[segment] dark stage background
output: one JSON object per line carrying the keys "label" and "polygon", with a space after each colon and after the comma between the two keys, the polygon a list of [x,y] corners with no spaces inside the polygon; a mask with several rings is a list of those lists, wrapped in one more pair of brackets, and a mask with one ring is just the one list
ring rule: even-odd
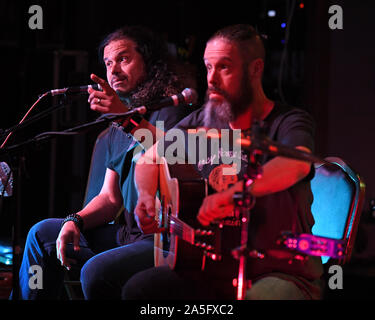
{"label": "dark stage background", "polygon": [[[316,156],[340,156],[360,173],[368,186],[353,259],[344,269],[344,290],[329,293],[331,298],[375,298],[371,291],[375,274],[375,219],[370,212],[370,200],[375,197],[374,143],[375,139],[375,110],[373,106],[375,90],[375,47],[373,39],[375,3],[371,1],[328,1],[316,0],[296,1],[292,11],[293,1],[232,1],[224,3],[213,1],[104,1],[19,1],[1,0],[0,5],[1,99],[0,128],[5,129],[17,124],[39,95],[54,88],[90,84],[89,74],[94,73],[106,77],[96,51],[100,40],[108,33],[125,24],[141,24],[149,26],[163,34],[170,44],[171,53],[175,53],[176,70],[186,77],[186,86],[195,87],[202,100],[205,90],[205,74],[202,59],[206,39],[218,28],[235,23],[249,23],[257,27],[260,32],[266,35],[267,56],[264,83],[268,95],[306,109],[314,115],[317,123]],[[25,170],[19,182],[22,188],[21,203],[21,237],[25,238],[30,227],[39,220],[49,217],[62,217],[81,208],[84,195],[92,147],[100,128],[78,136],[59,138],[25,150]],[[20,142],[46,131],[66,129],[94,119],[99,115],[89,110],[85,95],[73,101],[67,101],[64,109],[57,111],[14,135],[8,145]],[[3,239],[10,238],[13,215],[18,207],[15,195],[2,200],[0,232]],[[328,7],[336,4],[342,6],[344,19],[343,30],[330,30]],[[36,4],[43,8],[43,30],[29,29],[29,7]],[[282,75],[280,69],[285,43],[286,28],[281,26],[293,12],[288,45]],[[59,103],[57,99],[46,98],[41,101],[33,115]],[[268,10],[276,10],[276,17],[268,17]],[[2,161],[13,163],[14,159],[2,157]]]}

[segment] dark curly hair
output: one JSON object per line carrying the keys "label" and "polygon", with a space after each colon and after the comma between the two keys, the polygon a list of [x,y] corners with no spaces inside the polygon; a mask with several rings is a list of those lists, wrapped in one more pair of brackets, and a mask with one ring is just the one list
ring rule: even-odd
{"label": "dark curly hair", "polygon": [[177,77],[168,67],[167,60],[168,62],[167,47],[165,41],[158,35],[149,29],[143,26],[124,26],[105,37],[99,47],[99,56],[102,61],[104,49],[109,43],[116,40],[127,39],[134,41],[136,45],[136,49],[142,57],[146,67],[146,79],[141,83],[128,95],[134,107],[146,104],[147,102],[159,99],[165,96],[170,96],[178,93],[183,89],[181,84]]}

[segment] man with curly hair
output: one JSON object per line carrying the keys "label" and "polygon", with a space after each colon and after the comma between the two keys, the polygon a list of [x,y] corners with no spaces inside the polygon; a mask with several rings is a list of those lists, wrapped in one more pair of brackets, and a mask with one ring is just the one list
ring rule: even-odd
{"label": "man with curly hair", "polygon": [[[134,210],[138,196],[134,181],[134,170],[137,157],[135,150],[139,150],[139,143],[132,135],[133,124],[126,120],[124,123],[114,122],[98,137],[95,148],[102,156],[93,160],[87,188],[85,206],[79,212],[68,215],[65,219],[52,218],[44,220],[34,225],[28,233],[20,273],[20,299],[58,299],[63,283],[65,269],[75,269],[81,272],[80,278],[85,299],[119,299],[122,287],[131,276],[137,272],[153,266],[153,236],[143,234],[139,229],[134,219]],[[179,92],[182,88],[174,74],[168,70],[162,41],[152,32],[146,28],[138,26],[126,26],[108,35],[100,45],[99,53],[106,67],[107,82],[92,73],[91,79],[101,85],[102,91],[88,89],[90,108],[102,113],[121,113],[131,109]],[[166,131],[173,126],[189,112],[187,108],[168,107],[156,111],[147,112],[144,117],[152,126],[157,121],[163,121]],[[30,279],[29,268],[33,265],[39,265],[43,271],[43,288],[30,288],[29,283]],[[111,223],[121,211],[123,211],[121,223]]]}

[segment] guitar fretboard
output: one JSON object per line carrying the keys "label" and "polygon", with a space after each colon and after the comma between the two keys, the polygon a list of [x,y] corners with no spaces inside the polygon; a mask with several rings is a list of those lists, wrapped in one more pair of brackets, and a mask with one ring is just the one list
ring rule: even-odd
{"label": "guitar fretboard", "polygon": [[195,230],[177,217],[170,215],[168,215],[168,221],[169,229],[170,233],[175,235],[191,244],[195,244]]}

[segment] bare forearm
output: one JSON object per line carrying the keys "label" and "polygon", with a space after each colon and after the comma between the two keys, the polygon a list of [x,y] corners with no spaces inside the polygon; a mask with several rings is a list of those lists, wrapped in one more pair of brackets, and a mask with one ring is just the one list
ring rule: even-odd
{"label": "bare forearm", "polygon": [[137,164],[136,168],[135,177],[136,184],[139,195],[146,194],[154,196],[156,195],[158,184],[158,168],[157,164],[150,164],[144,163],[142,164]]}
{"label": "bare forearm", "polygon": [[103,185],[101,190],[99,194],[95,197],[80,211],[78,213],[83,219],[85,229],[92,228],[109,222],[113,220],[122,206],[123,200],[121,192],[119,186],[119,178],[117,173],[111,169],[107,169]]}
{"label": "bare forearm", "polygon": [[77,212],[82,218],[84,223],[84,229],[89,229],[113,221],[122,206],[121,202],[112,200],[107,194],[102,194],[102,193],[92,199],[81,211]]}
{"label": "bare forearm", "polygon": [[[262,177],[254,181],[251,185],[247,187],[247,191],[256,197],[260,197],[287,189],[305,177],[309,173],[310,167],[309,163],[277,157],[266,163],[262,168],[263,172]],[[200,208],[198,215],[198,221],[203,225],[207,225],[212,221],[216,219],[220,219],[230,215],[233,213],[233,195],[237,192],[242,192],[244,180],[240,180],[228,189],[221,192],[210,195],[205,198]]]}
{"label": "bare forearm", "polygon": [[[249,188],[251,194],[256,197],[260,197],[285,190],[298,182],[308,175],[310,168],[310,164],[306,162],[280,157],[276,157],[262,166],[262,177],[254,181]],[[226,191],[228,198],[231,198],[235,192],[239,192],[243,190],[243,181],[239,181]],[[305,149],[306,152],[309,149]]]}
{"label": "bare forearm", "polygon": [[[254,196],[259,197],[278,192],[285,190],[292,186],[307,176],[310,171],[311,167],[310,163],[283,157],[276,157],[262,166],[262,177],[254,182],[250,188],[251,192]],[[296,148],[305,151],[310,151],[306,148],[298,147]]]}
{"label": "bare forearm", "polygon": [[142,157],[137,163],[135,171],[135,180],[137,188],[139,195],[145,194],[155,196],[157,191],[158,185],[158,179],[159,171],[157,162],[159,158],[156,151],[157,149],[157,144],[153,145]]}
{"label": "bare forearm", "polygon": [[254,196],[259,197],[278,192],[285,190],[292,186],[304,178],[308,173],[310,169],[310,165],[298,163],[299,161],[292,160],[288,160],[284,158],[274,158],[274,159],[265,165],[264,164],[262,176],[259,180],[256,180],[250,188],[251,192]]}

